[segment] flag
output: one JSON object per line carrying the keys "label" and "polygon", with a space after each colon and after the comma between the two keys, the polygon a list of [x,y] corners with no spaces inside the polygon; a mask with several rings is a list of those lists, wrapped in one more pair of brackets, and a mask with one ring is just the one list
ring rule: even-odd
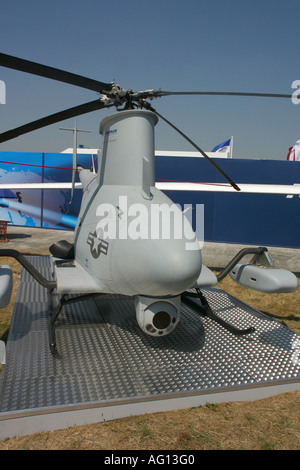
{"label": "flag", "polygon": [[300,140],[298,140],[295,145],[289,148],[289,151],[287,156],[287,160],[290,161],[300,161]]}
{"label": "flag", "polygon": [[225,141],[216,146],[212,149],[212,152],[226,152],[230,149],[231,139],[229,139]]}

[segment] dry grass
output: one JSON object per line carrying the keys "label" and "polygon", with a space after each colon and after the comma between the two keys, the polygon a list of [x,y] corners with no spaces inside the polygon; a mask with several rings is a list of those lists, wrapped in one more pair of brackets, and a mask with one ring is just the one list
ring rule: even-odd
{"label": "dry grass", "polygon": [[296,450],[300,448],[300,421],[299,414],[300,392],[291,392],[255,402],[236,403],[208,404],[204,406],[175,411],[126,418],[113,421],[83,426],[75,426],[64,430],[38,433],[33,435],[0,441],[0,450],[10,449],[47,450],[199,450]]}
{"label": "dry grass", "polygon": [[[63,449],[68,450],[176,450],[300,450],[300,391],[280,395],[253,402],[241,402],[213,404],[182,410],[130,417],[113,421],[83,426],[76,426],[62,430],[38,433],[30,436],[0,440],[0,450],[14,449],[51,450]],[[263,294],[238,286],[228,276],[220,284],[221,288],[255,308],[266,313],[300,334],[300,286],[293,294]],[[9,307],[0,312],[0,339],[6,339],[12,310],[13,300]],[[7,263],[13,267],[15,280],[14,291],[15,295],[20,267],[15,261],[2,259],[2,264]]]}

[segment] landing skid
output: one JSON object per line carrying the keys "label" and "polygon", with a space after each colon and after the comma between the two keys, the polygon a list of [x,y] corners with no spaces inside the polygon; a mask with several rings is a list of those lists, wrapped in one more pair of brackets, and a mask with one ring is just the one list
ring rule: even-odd
{"label": "landing skid", "polygon": [[[61,285],[61,282],[55,281],[50,281],[42,276],[38,270],[28,260],[25,256],[15,250],[0,250],[0,256],[6,256],[15,258],[37,282],[48,290],[48,302],[50,313],[49,338],[51,351],[54,355],[57,351],[56,344],[55,323],[64,305],[92,298],[103,294],[99,293],[99,288],[94,280],[90,276],[84,280],[89,286],[90,292],[85,294],[80,294],[79,289],[82,288],[82,276],[87,276],[87,272],[81,269],[72,262],[68,261],[68,272],[67,281],[73,289],[75,284],[77,287],[77,296],[74,295],[62,294],[59,301],[55,302],[57,284]],[[214,312],[209,303],[199,288],[210,286],[204,283],[203,285],[198,285],[194,292],[186,291],[181,296],[183,301],[191,305],[196,308],[196,312],[208,317],[238,337],[254,333],[255,329],[251,327],[244,329],[238,329],[233,325],[221,318]],[[254,262],[261,261],[267,264],[271,264],[271,258],[266,247],[260,247],[256,248],[248,248],[242,249],[220,273],[216,278],[218,281],[222,280],[245,255],[252,254],[256,257]],[[66,260],[56,260],[57,273],[61,278]],[[68,244],[68,259],[72,257],[73,253],[70,249],[71,245]],[[65,291],[69,291],[64,284]],[[59,253],[61,257],[61,251]]]}
{"label": "landing skid", "polygon": [[[213,311],[203,293],[198,288],[195,292],[184,292],[181,297],[184,302],[192,306],[198,314],[206,316],[237,336],[244,336],[255,332],[255,328],[251,327],[244,329],[240,329],[221,318],[215,313]],[[68,297],[67,294],[62,295],[59,301],[55,303],[55,294],[49,289],[49,306],[50,314],[49,337],[50,349],[52,354],[57,354],[56,329],[56,321],[64,305],[86,300],[90,298],[98,297],[103,294],[87,294],[79,296]]]}
{"label": "landing skid", "polygon": [[244,329],[240,329],[231,324],[218,316],[218,315],[214,313],[209,304],[206,298],[200,290],[196,288],[196,293],[190,292],[186,292],[182,294],[182,299],[183,297],[184,302],[190,305],[194,308],[196,312],[208,317],[212,320],[219,324],[232,333],[237,336],[242,336],[250,334],[255,332],[255,328],[251,327]]}

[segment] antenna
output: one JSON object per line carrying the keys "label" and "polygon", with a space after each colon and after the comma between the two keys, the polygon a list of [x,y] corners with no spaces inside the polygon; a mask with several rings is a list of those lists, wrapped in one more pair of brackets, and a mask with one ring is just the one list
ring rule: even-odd
{"label": "antenna", "polygon": [[80,132],[86,132],[90,133],[92,131],[86,130],[77,129],[77,121],[75,118],[74,127],[75,128],[58,128],[61,130],[69,131],[73,131],[73,155],[72,182],[71,197],[69,203],[69,205],[72,201],[74,192],[75,181],[77,168],[77,133]]}

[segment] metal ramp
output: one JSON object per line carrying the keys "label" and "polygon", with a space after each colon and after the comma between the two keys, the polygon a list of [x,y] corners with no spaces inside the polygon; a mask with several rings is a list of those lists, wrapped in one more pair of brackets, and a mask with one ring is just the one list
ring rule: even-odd
{"label": "metal ramp", "polygon": [[[168,336],[157,338],[146,336],[137,326],[132,298],[107,295],[64,306],[58,319],[56,331],[58,355],[54,357],[50,352],[48,331],[49,319],[47,290],[41,286],[22,268],[15,306],[6,351],[6,361],[0,377],[0,439],[42,431],[118,418],[132,415],[190,407],[212,402],[256,399],[300,388],[300,335],[239,301],[216,287],[202,290],[214,311],[225,320],[240,328],[256,327],[253,335],[235,336],[209,318],[201,316],[194,308],[183,303],[180,322],[175,330]],[[36,256],[28,258],[44,276],[50,278],[51,274],[49,257]]]}

